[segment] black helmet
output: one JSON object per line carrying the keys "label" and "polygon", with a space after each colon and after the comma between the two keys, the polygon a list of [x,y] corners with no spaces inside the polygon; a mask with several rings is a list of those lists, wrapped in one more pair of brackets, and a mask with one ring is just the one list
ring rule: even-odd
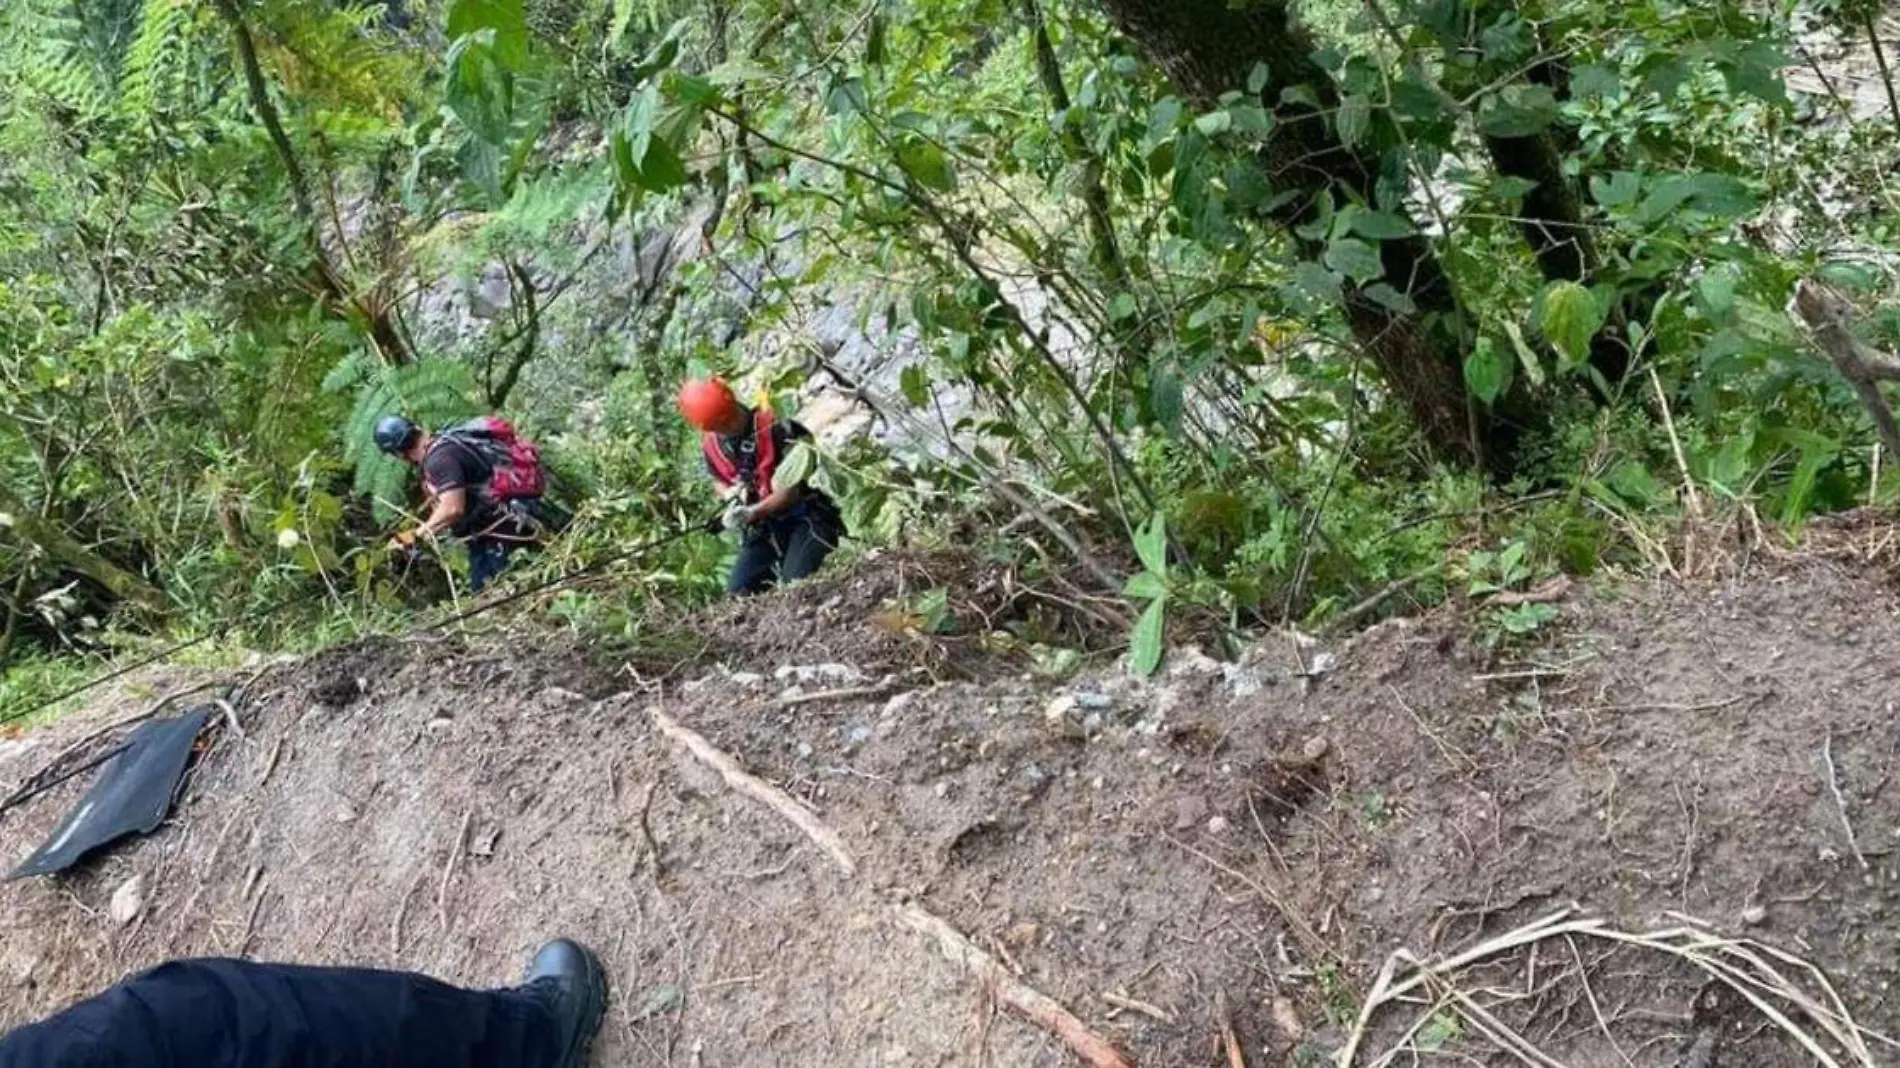
{"label": "black helmet", "polygon": [[396,455],[404,452],[414,445],[421,432],[419,427],[407,418],[397,415],[385,415],[376,422],[373,437],[377,448],[387,454]]}

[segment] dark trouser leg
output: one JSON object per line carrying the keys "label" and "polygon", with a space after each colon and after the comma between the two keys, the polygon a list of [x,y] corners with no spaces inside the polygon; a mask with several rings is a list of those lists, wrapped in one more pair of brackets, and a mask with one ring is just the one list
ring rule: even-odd
{"label": "dark trouser leg", "polygon": [[193,960],[170,963],[124,982],[45,1021],[19,1029],[0,1040],[0,1068],[494,1068],[545,1068],[558,1056],[561,1039],[555,1013],[536,996],[517,990],[469,991],[410,973],[257,964],[232,960]]}
{"label": "dark trouser leg", "polygon": [[785,547],[779,570],[780,581],[788,582],[803,578],[817,571],[829,554],[836,548],[840,533],[835,525],[819,517],[804,517],[787,524],[787,529],[775,535]]}
{"label": "dark trouser leg", "polygon": [[478,593],[505,570],[511,543],[497,538],[476,538],[469,541],[466,545],[469,559],[469,584],[471,593]]}
{"label": "dark trouser leg", "polygon": [[728,578],[727,595],[744,596],[763,592],[775,586],[781,558],[780,548],[769,530],[747,534]]}

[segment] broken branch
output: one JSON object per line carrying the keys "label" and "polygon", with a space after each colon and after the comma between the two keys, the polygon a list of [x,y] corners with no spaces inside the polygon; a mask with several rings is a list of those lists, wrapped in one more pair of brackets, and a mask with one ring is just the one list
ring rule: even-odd
{"label": "broken branch", "polygon": [[932,940],[941,952],[980,981],[1000,1005],[1033,1024],[1051,1032],[1086,1063],[1097,1068],[1135,1068],[1134,1063],[1056,1001],[1015,979],[996,959],[983,951],[946,921],[913,904],[894,908],[895,919],[903,926]]}
{"label": "broken branch", "polygon": [[657,708],[650,708],[649,713],[662,734],[684,747],[693,756],[719,773],[729,787],[765,805],[795,826],[829,855],[846,876],[856,875],[856,862],[838,834],[822,822],[812,810],[783,790],[743,770],[734,759],[696,732],[684,726]]}

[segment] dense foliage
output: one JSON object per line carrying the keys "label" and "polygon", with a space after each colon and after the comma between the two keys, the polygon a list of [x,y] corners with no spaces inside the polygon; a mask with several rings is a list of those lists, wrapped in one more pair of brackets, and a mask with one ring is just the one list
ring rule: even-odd
{"label": "dense foliage", "polygon": [[[1784,88],[1799,25],[1865,42],[1867,12],[1697,0],[581,0],[383,0],[17,0],[0,10],[0,558],[0,661],[224,625],[298,595],[318,638],[412,609],[425,594],[378,546],[413,489],[366,441],[376,416],[397,409],[437,423],[494,407],[544,439],[581,519],[550,566],[593,558],[689,519],[707,507],[670,394],[682,374],[719,369],[795,408],[822,382],[881,430],[829,436],[823,473],[866,543],[1004,530],[994,550],[1127,583],[1138,664],[1152,662],[1169,604],[1196,604],[1233,623],[1326,617],[1388,586],[1483,597],[1556,571],[1670,559],[1670,525],[1742,514],[1784,524],[1882,495],[1873,437],[1852,396],[1781,311],[1797,278],[1820,276],[1874,299],[1890,285],[1892,121]],[[724,549],[704,538],[643,561],[638,594],[562,602],[595,626],[630,627],[652,589],[707,596]],[[282,618],[236,631],[244,641],[285,641]],[[1535,628],[1541,612],[1501,614],[1503,632]]]}

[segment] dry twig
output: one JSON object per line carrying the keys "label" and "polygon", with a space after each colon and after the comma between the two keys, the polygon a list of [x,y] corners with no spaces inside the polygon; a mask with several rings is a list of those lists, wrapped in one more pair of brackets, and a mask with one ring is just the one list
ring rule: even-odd
{"label": "dry twig", "polygon": [[1870,871],[1870,865],[1859,844],[1848,815],[1845,798],[1839,783],[1836,767],[1831,754],[1832,735],[1830,730],[1825,736],[1822,757],[1828,782],[1850,850],[1863,871]]}
{"label": "dry twig", "polygon": [[472,807],[466,813],[454,842],[439,885],[437,899],[439,918],[442,930],[446,933],[449,929],[447,902],[448,889],[466,844],[473,817]]}
{"label": "dry twig", "polygon": [[915,905],[895,906],[894,915],[899,924],[932,940],[944,954],[978,980],[997,1003],[1026,1020],[1055,1034],[1071,1051],[1095,1068],[1135,1068],[1133,1063],[1106,1040],[1096,1034],[1059,1003],[1010,976],[997,960],[982,950],[946,921]]}
{"label": "dry twig", "polygon": [[828,854],[846,876],[856,875],[856,862],[838,834],[820,820],[813,811],[786,792],[743,770],[734,759],[702,736],[674,720],[656,707],[648,710],[652,719],[663,734],[687,749],[690,754],[719,773],[729,787],[767,806],[796,827]]}

